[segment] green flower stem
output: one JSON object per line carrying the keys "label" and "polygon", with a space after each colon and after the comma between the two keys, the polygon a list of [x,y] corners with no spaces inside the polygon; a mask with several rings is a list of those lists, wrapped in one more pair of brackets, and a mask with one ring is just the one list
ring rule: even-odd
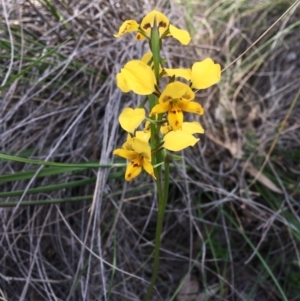
{"label": "green flower stem", "polygon": [[[153,154],[152,159],[152,163],[154,167],[155,165],[154,172],[156,177],[156,181],[158,196],[158,213],[155,238],[154,259],[151,281],[146,294],[143,300],[148,301],[152,294],[157,277],[158,273],[159,264],[159,260],[161,241],[161,233],[162,233],[164,217],[166,205],[167,204],[169,180],[169,160],[166,156],[165,159],[162,151],[158,151]],[[160,55],[161,43],[157,26],[155,19],[151,34],[150,46],[153,56],[154,71],[157,81],[157,87],[159,84],[159,73]],[[151,149],[154,150],[161,144],[160,125],[155,123],[151,123]],[[151,95],[148,97],[149,101],[149,107],[150,111],[158,103],[158,99],[155,95]],[[164,160],[164,170],[165,174],[164,179],[164,185],[162,185],[162,171],[161,164]],[[153,120],[160,121],[162,118],[161,114],[156,120],[153,116],[152,118]]]}
{"label": "green flower stem", "polygon": [[150,49],[151,49],[153,56],[153,60],[154,70],[155,76],[157,80],[157,84],[158,86],[159,76],[159,71],[160,59],[161,41],[159,35],[158,26],[157,28],[156,18],[154,21],[153,27],[151,31]]}
{"label": "green flower stem", "polygon": [[164,167],[164,196],[165,202],[167,202],[169,189],[169,163],[170,159],[169,155],[167,155],[165,156]]}
{"label": "green flower stem", "polygon": [[[155,243],[154,256],[154,260],[152,274],[151,281],[146,294],[143,300],[148,301],[152,294],[157,277],[159,264],[159,259],[161,240],[161,236],[163,225],[164,216],[166,205],[166,201],[162,193],[158,193],[159,198],[158,199],[158,216],[156,228]],[[161,183],[157,178],[158,192],[159,190],[159,185],[161,190],[162,186],[161,188]]]}
{"label": "green flower stem", "polygon": [[[156,228],[155,243],[154,256],[154,260],[151,281],[146,294],[143,300],[148,301],[152,294],[156,280],[158,272],[159,261],[160,245],[160,238],[162,230],[166,200],[164,196],[164,193],[162,185],[161,172],[161,165],[156,165],[162,161],[161,151],[152,155],[152,165],[155,166],[154,171],[156,179],[157,190],[158,196],[158,216]],[[151,137],[150,141],[152,150],[157,148],[160,143],[159,134],[159,126],[154,123],[150,123],[151,131]],[[157,102],[157,98],[153,95],[149,95],[148,100],[149,98],[149,103],[150,111],[154,106]],[[155,121],[155,116],[151,118]]]}
{"label": "green flower stem", "polygon": [[154,260],[152,273],[151,282],[149,286],[146,294],[143,300],[148,301],[152,294],[156,280],[158,272],[159,262],[159,257],[161,241],[161,236],[165,211],[168,197],[169,185],[169,157],[166,155],[164,167],[165,165],[164,188],[164,193],[162,194],[158,193],[162,191],[161,180],[157,179],[158,197],[158,217],[157,221],[155,241]]}

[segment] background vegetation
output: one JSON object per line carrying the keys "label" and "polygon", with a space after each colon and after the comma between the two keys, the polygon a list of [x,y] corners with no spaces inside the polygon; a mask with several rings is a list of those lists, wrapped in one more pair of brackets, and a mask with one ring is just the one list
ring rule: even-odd
{"label": "background vegetation", "polygon": [[153,8],[161,9],[176,26],[188,29],[193,37],[191,44],[184,47],[172,39],[165,42],[163,54],[170,66],[188,67],[195,61],[210,56],[224,67],[220,84],[197,97],[205,109],[205,115],[199,119],[207,131],[199,144],[182,153],[182,160],[174,162],[171,168],[171,185],[163,233],[159,277],[152,300],[200,301],[205,300],[300,300],[299,276],[300,272],[300,147],[300,84],[300,1],[284,0],[222,0],[218,1],[206,0],[159,1],[137,0],[119,1],[109,0],[2,0],[0,31],[0,149],[0,300],[141,300],[147,289],[151,276],[157,207],[154,183],[145,173],[132,183],[124,182],[124,162],[112,157],[112,150],[122,144],[124,136],[116,118],[125,106],[136,105],[142,100],[130,94],[123,95],[116,87],[115,75],[128,60],[141,57],[148,44],[136,43],[130,34],[117,40],[113,36],[124,19],[139,19]]}

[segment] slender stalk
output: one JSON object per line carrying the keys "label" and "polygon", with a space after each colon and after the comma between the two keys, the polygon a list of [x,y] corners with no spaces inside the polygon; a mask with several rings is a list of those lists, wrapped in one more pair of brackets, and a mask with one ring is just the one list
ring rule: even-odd
{"label": "slender stalk", "polygon": [[[158,193],[158,216],[156,228],[155,243],[154,256],[154,260],[152,274],[151,281],[146,294],[143,300],[144,301],[148,301],[152,294],[157,277],[159,264],[159,255],[160,251],[161,239],[160,239],[162,231],[164,216],[165,209],[166,205],[166,201],[163,194],[162,193]],[[158,191],[162,192],[162,190],[161,181],[157,181]],[[159,188],[160,185],[160,190]]]}
{"label": "slender stalk", "polygon": [[164,167],[164,198],[167,202],[169,190],[169,164],[170,158],[168,154],[167,154],[165,158]]}
{"label": "slender stalk", "polygon": [[[143,300],[148,301],[152,294],[157,277],[159,264],[159,259],[160,247],[161,243],[160,238],[162,231],[164,215],[166,204],[166,200],[163,189],[162,185],[161,172],[161,167],[159,164],[154,170],[156,178],[157,191],[158,195],[158,217],[157,221],[155,239],[154,260],[151,281],[146,294]],[[151,124],[151,148],[154,149],[160,144],[159,138],[159,128],[156,124]],[[152,164],[154,165],[160,163],[161,157],[161,153],[159,152],[154,154],[152,158]],[[149,95],[149,102],[150,110],[156,104],[157,100],[154,95]]]}
{"label": "slender stalk", "polygon": [[[164,185],[162,185],[161,169],[161,165],[156,166],[154,170],[156,178],[156,182],[158,195],[158,216],[157,221],[155,238],[154,259],[151,281],[146,294],[143,300],[148,301],[151,296],[157,279],[159,264],[159,258],[161,242],[161,236],[166,205],[168,196],[169,174],[169,167],[168,160],[165,160],[165,172]],[[157,81],[157,85],[159,85],[159,72],[160,56],[161,42],[159,36],[157,25],[155,19],[151,34],[150,46],[153,56],[154,71]],[[151,126],[151,146],[152,150],[157,148],[161,142],[160,135],[160,125],[152,123]],[[161,151],[154,154],[153,153],[152,164],[156,164],[161,163],[164,159]],[[156,96],[150,94],[149,99],[149,103],[150,111],[157,104],[158,100]],[[161,120],[161,116],[158,116],[157,120]]]}

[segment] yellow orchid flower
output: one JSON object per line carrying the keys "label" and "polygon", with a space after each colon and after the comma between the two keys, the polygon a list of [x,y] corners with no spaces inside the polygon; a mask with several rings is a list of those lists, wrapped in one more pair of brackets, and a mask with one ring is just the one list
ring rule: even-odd
{"label": "yellow orchid flower", "polygon": [[150,39],[151,34],[151,30],[154,24],[155,18],[158,29],[160,37],[171,36],[179,41],[181,44],[186,45],[190,42],[191,39],[189,33],[186,31],[178,28],[171,24],[167,17],[159,11],[153,10],[145,16],[139,25],[135,20],[127,20],[123,22],[119,29],[118,33],[114,35],[117,39],[118,38],[129,32],[139,31],[136,36],[136,40]]}
{"label": "yellow orchid flower", "polygon": [[123,92],[128,92],[131,90],[137,94],[142,95],[148,95],[152,94],[155,90],[156,80],[154,73],[150,66],[140,60],[132,60],[127,62],[118,74],[116,75],[117,85],[121,90]]}
{"label": "yellow orchid flower", "polygon": [[172,76],[185,78],[187,80],[191,81],[191,87],[195,89],[206,89],[219,82],[221,75],[221,68],[219,64],[214,63],[211,58],[207,58],[202,61],[194,63],[191,69],[172,69],[164,68],[165,76]]}
{"label": "yellow orchid flower", "polygon": [[123,145],[121,149],[114,150],[113,154],[124,158],[129,160],[125,174],[125,180],[130,181],[135,178],[141,173],[143,169],[150,175],[155,179],[154,171],[153,167],[151,163],[151,149],[149,145],[145,142],[135,137],[134,137],[127,140]]}
{"label": "yellow orchid flower", "polygon": [[162,93],[159,98],[159,104],[154,106],[150,113],[150,117],[154,115],[169,112],[167,117],[169,124],[173,130],[179,130],[182,128],[183,118],[183,111],[194,113],[201,115],[205,112],[202,107],[198,102],[192,101],[195,97],[194,93],[189,86],[181,82],[175,81],[175,82],[168,84],[165,89]]}
{"label": "yellow orchid flower", "polygon": [[163,147],[168,150],[173,151],[179,151],[184,149],[190,146],[194,146],[199,140],[199,138],[195,138],[192,134],[199,133],[204,133],[204,130],[200,123],[196,122],[184,122],[182,126],[182,130],[172,131],[171,131],[166,134],[165,135],[163,139],[164,142]]}

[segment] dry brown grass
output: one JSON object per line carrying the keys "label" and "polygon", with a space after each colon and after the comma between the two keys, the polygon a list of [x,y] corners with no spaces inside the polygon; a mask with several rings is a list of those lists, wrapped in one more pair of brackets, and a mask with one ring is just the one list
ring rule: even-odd
{"label": "dry brown grass", "polygon": [[[190,280],[184,282],[185,292],[197,288],[194,301],[209,300],[300,300],[298,283],[300,262],[299,250],[300,236],[299,198],[300,164],[300,105],[297,96],[300,80],[300,33],[299,6],[294,8],[267,34],[240,59],[223,73],[221,82],[217,87],[197,95],[207,112],[200,120],[207,131],[197,146],[184,152],[181,161],[175,162],[171,170],[170,200],[168,204],[163,235],[159,278],[152,300],[174,300],[185,276]],[[118,114],[126,106],[136,106],[142,100],[132,94],[123,94],[116,88],[115,75],[128,60],[141,57],[148,45],[136,43],[130,35],[117,40],[112,35],[124,19],[133,18],[138,20],[155,6],[160,8],[172,21],[191,31],[194,36],[191,45],[184,47],[172,41],[166,41],[163,54],[171,66],[190,66],[192,62],[210,56],[226,67],[262,34],[295,2],[282,0],[272,4],[266,0],[254,1],[159,1],[133,0],[122,2],[104,0],[90,1],[39,1],[3,0],[0,53],[1,83],[9,83],[10,79],[53,48],[57,48],[2,91],[0,106],[0,141],[1,153],[41,160],[67,163],[88,162],[112,163],[112,150],[120,145],[124,138],[117,121]],[[46,167],[12,161],[0,161],[0,180],[19,171],[38,170],[27,178],[0,183],[0,192],[23,191],[20,196],[0,198],[2,203],[17,202],[13,208],[1,208],[0,237],[0,290],[4,300],[141,300],[151,279],[153,246],[157,211],[155,189],[150,178],[142,176],[132,183],[124,183],[121,169],[95,169],[71,171],[40,177],[38,173]],[[27,194],[28,189],[89,178],[91,183],[71,188]],[[22,207],[23,201],[67,200],[78,196],[80,201]],[[265,162],[261,176],[259,171]],[[177,301],[189,301],[186,297]]]}

